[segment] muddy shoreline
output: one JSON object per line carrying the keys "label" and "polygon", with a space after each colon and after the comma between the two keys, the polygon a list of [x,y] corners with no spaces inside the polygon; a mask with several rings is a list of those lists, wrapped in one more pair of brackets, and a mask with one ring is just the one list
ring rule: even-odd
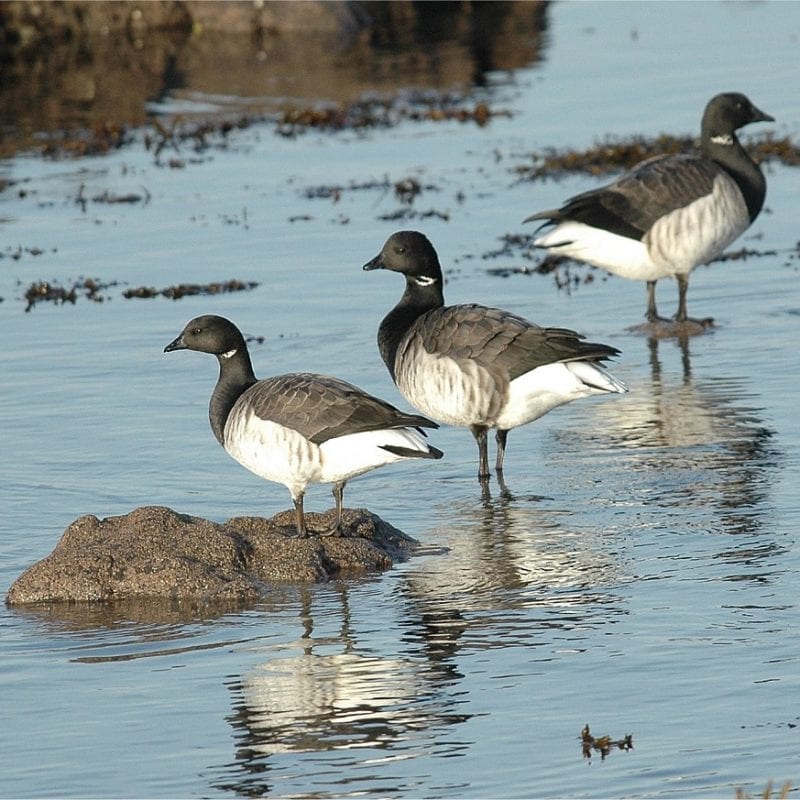
{"label": "muddy shoreline", "polygon": [[404,88],[447,90],[480,86],[492,70],[513,70],[538,60],[546,28],[547,2],[462,3],[360,2],[259,2],[8,2],[0,4],[0,49],[4,79],[0,86],[0,159],[23,150],[46,148],[49,142],[78,137],[78,131],[88,131],[114,145],[127,127],[138,127],[159,114],[164,103],[180,103],[182,112],[209,108],[198,97],[237,98],[240,106],[251,111],[313,105],[321,102],[350,104],[368,92],[393,94]]}

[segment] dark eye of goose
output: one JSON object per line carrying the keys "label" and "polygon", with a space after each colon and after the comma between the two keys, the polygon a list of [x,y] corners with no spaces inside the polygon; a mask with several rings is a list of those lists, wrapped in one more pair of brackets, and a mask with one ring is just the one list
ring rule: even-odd
{"label": "dark eye of goose", "polygon": [[401,246],[397,246],[399,247],[396,247],[396,253],[400,255],[404,254],[406,250],[406,248]]}
{"label": "dark eye of goose", "polygon": [[198,335],[202,332],[202,328],[200,327],[196,327],[192,329],[191,333],[194,335]]}

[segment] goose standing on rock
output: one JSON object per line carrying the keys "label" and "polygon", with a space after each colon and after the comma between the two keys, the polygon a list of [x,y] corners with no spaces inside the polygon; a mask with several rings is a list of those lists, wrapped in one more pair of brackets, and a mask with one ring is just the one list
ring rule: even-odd
{"label": "goose standing on rock", "polygon": [[400,230],[387,240],[379,255],[364,265],[363,270],[386,269],[404,274],[407,285],[401,299],[380,324],[378,335],[379,351],[397,387],[415,408],[441,422],[470,428],[479,448],[479,478],[484,484],[488,477],[487,430],[496,429],[497,454],[495,467],[499,482],[503,485],[503,467],[508,431],[534,420],[558,406],[588,395],[627,392],[627,387],[606,371],[599,363],[619,353],[615,347],[585,341],[582,336],[568,329],[540,327],[511,312],[475,304],[444,306],[443,279],[439,259],[430,241],[421,232]]}
{"label": "goose standing on rock", "polygon": [[689,320],[686,301],[689,275],[694,267],[712,260],[748,228],[760,212],[765,199],[766,183],[763,173],[737,139],[736,131],[747,124],[775,119],[757,108],[742,93],[721,93],[709,100],[702,118],[701,155],[665,155],[648,158],[610,184],[572,197],[560,208],[534,213],[524,221],[546,220],[539,230],[549,229],[534,239],[534,245],[547,249],[550,253],[590,263],[624,278],[647,281],[647,319],[651,322],[666,321],[658,316],[654,290],[658,279],[671,276],[678,280],[679,300],[675,322],[691,321],[708,328],[714,320]]}
{"label": "goose standing on rock", "polygon": [[210,399],[209,418],[214,435],[227,452],[246,468],[265,479],[284,484],[292,494],[298,536],[308,536],[303,507],[304,494],[308,483],[332,483],[336,507],[336,523],[322,535],[341,534],[343,490],[348,479],[383,465],[410,458],[440,459],[443,453],[425,441],[423,428],[438,428],[437,424],[421,416],[406,413],[346,382],[333,377],[307,373],[292,373],[261,380],[256,380],[244,336],[233,323],[221,316],[205,315],[191,320],[176,339],[165,347],[164,352],[187,349],[216,355],[219,365],[219,377]]}

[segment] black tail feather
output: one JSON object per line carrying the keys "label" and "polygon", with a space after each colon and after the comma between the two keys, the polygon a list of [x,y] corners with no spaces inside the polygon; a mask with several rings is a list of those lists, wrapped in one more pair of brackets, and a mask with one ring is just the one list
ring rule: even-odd
{"label": "black tail feather", "polygon": [[401,457],[412,458],[416,457],[418,458],[439,459],[443,457],[444,453],[431,445],[429,445],[429,451],[425,452],[414,449],[391,445],[380,445],[381,449]]}

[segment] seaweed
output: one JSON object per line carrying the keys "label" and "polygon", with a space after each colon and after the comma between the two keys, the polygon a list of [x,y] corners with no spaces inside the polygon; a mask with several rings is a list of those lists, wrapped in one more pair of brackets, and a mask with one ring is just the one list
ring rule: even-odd
{"label": "seaweed", "polygon": [[590,729],[587,723],[581,732],[582,752],[584,758],[591,759],[594,752],[599,752],[603,761],[610,753],[612,749],[627,751],[633,750],[632,734],[627,734],[621,739],[613,739],[607,735],[599,737],[595,737],[590,733]]}

